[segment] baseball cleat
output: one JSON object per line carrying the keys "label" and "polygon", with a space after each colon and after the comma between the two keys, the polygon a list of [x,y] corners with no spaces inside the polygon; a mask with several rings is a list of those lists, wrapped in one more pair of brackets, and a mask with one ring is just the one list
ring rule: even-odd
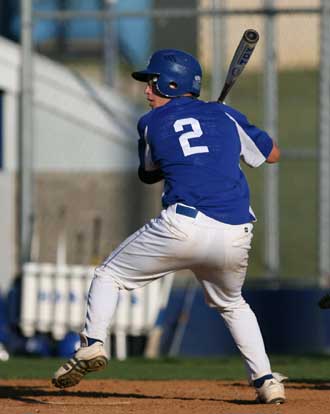
{"label": "baseball cleat", "polygon": [[79,383],[80,381],[87,373],[99,371],[105,368],[108,362],[108,358],[103,345],[101,342],[96,342],[92,345],[79,348],[74,357],[69,360],[58,369],[54,374],[52,381],[53,385],[59,388],[65,388],[73,386]]}
{"label": "baseball cleat", "polygon": [[283,384],[274,378],[270,378],[272,379],[265,380],[264,384],[260,388],[256,388],[257,398],[256,397],[257,402],[267,404],[279,404],[285,402],[285,395],[284,388]]}

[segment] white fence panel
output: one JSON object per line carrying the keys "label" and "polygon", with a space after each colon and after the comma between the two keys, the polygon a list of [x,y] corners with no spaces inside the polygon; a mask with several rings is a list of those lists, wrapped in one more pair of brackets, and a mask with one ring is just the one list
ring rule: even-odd
{"label": "white fence panel", "polygon": [[67,293],[69,289],[68,279],[69,269],[67,265],[63,265],[58,267],[57,275],[54,279],[54,287],[55,291],[54,304],[54,318],[52,332],[53,336],[55,340],[62,340],[67,332],[67,320],[68,304],[66,298]]}
{"label": "white fence panel", "polygon": [[[80,331],[83,327],[85,319],[88,291],[93,277],[94,267],[82,266],[59,265],[48,263],[28,263],[24,266],[22,283],[21,312],[20,324],[23,334],[28,337],[32,337],[36,332],[50,333],[55,340],[62,340],[69,331]],[[127,335],[137,336],[148,335],[155,323],[159,314],[167,303],[173,279],[172,275],[164,279],[157,280],[142,288],[131,291],[120,291],[118,306],[111,324],[111,334],[115,335],[116,347],[116,358],[121,359],[127,358]]]}

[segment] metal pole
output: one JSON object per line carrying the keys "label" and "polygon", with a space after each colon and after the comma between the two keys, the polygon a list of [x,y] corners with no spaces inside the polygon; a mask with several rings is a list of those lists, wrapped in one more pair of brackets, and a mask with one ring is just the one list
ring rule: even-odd
{"label": "metal pole", "polygon": [[[67,30],[68,26],[67,21],[59,21],[57,25],[56,43],[57,45],[57,52],[59,56],[63,56],[66,52],[67,48]],[[67,7],[67,1],[65,0],[57,0],[56,7],[61,11],[65,11]]]}
{"label": "metal pole", "polygon": [[[279,277],[280,258],[279,247],[279,172],[278,165],[267,165],[264,182],[265,190],[265,209],[264,213],[265,221],[265,248],[264,257],[266,268],[266,277],[270,279],[275,279]],[[278,134],[278,90],[275,39],[275,25],[274,16],[271,14],[265,17],[265,35],[266,39],[265,44],[264,92],[265,112],[264,119],[265,129],[276,142]],[[274,0],[265,0],[265,6],[269,9],[274,8]]]}
{"label": "metal pole", "polygon": [[329,0],[322,0],[322,13],[320,17],[321,30],[320,49],[320,81],[319,85],[320,97],[320,102],[319,123],[320,127],[319,138],[319,238],[318,242],[319,246],[319,281],[320,285],[329,287],[330,283],[330,4]]}
{"label": "metal pole", "polygon": [[32,0],[21,0],[21,16],[22,20],[21,31],[21,104],[20,108],[21,112],[20,127],[20,160],[19,167],[20,187],[19,191],[20,207],[19,213],[20,217],[20,265],[30,260],[30,249],[32,230],[32,219],[33,215],[32,206],[33,189],[32,184],[33,154],[33,91],[32,46]]}
{"label": "metal pole", "polygon": [[226,43],[225,28],[225,21],[224,17],[217,13],[218,12],[225,9],[225,0],[213,0],[214,17],[213,18],[213,59],[212,82],[212,90],[211,95],[213,100],[216,100],[218,97],[224,82],[224,72],[226,48],[225,47]]}
{"label": "metal pole", "polygon": [[[156,18],[177,18],[199,16],[214,16],[214,8],[205,8],[201,9],[195,8],[156,8],[138,11],[129,11],[113,12],[109,13],[104,11],[81,11],[77,10],[57,11],[35,11],[33,16],[39,19],[64,20],[76,18],[85,19],[105,20],[109,19],[145,17]],[[274,9],[271,10],[258,7],[260,8],[250,8],[246,9],[242,8],[235,8],[227,9],[221,13],[221,15],[230,16],[249,16],[280,15],[302,15],[319,14],[321,9],[317,7],[301,8],[293,8],[295,7]]]}
{"label": "metal pole", "polygon": [[105,21],[104,26],[104,43],[105,75],[105,83],[110,86],[114,88],[116,77],[116,72],[118,56],[117,38],[116,27],[116,20],[109,17],[110,16],[116,4],[116,0],[105,0],[105,9],[108,14],[109,18]]}

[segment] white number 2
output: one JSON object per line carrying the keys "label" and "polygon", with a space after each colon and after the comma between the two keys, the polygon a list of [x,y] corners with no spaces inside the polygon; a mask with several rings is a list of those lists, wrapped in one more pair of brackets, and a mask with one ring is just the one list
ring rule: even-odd
{"label": "white number 2", "polygon": [[190,125],[193,131],[186,132],[180,135],[179,140],[181,146],[184,154],[184,156],[188,156],[199,153],[204,153],[209,152],[208,146],[195,146],[191,147],[189,141],[190,139],[202,137],[203,133],[200,124],[198,120],[194,118],[187,118],[183,119],[179,119],[173,124],[175,132],[180,132],[184,130],[183,126]]}

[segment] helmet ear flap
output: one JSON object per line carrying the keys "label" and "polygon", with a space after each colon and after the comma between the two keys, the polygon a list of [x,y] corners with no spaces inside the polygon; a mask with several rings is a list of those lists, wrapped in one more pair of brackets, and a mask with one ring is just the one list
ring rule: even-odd
{"label": "helmet ear flap", "polygon": [[176,97],[181,95],[181,93],[178,93],[179,87],[178,83],[175,80],[169,79],[169,77],[164,74],[161,74],[158,78],[156,84],[157,91],[163,96],[166,97]]}
{"label": "helmet ear flap", "polygon": [[161,93],[162,86],[159,86],[160,76],[156,75],[158,76],[152,76],[150,80],[152,88],[153,88],[154,93],[155,93],[160,96],[164,97],[168,97],[162,91]]}
{"label": "helmet ear flap", "polygon": [[169,83],[169,88],[174,90],[178,89],[178,84],[176,82],[172,81]]}
{"label": "helmet ear flap", "polygon": [[198,84],[194,86],[192,81],[189,76],[185,77],[176,76],[174,80],[172,76],[167,76],[167,74],[161,73],[157,80],[156,85],[158,91],[162,96],[172,98],[181,96],[187,93],[191,93],[194,96],[198,97],[200,90],[200,76],[198,76],[199,80]]}

